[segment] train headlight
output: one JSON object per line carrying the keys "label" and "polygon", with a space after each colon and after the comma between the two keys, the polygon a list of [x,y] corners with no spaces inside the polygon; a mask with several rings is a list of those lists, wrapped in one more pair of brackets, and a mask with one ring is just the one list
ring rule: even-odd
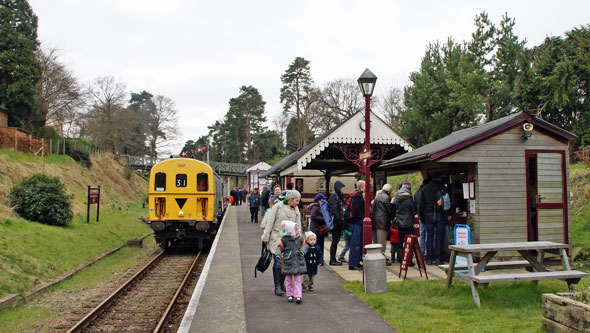
{"label": "train headlight", "polygon": [[163,231],[165,228],[165,223],[163,222],[151,222],[151,228],[155,231]]}
{"label": "train headlight", "polygon": [[196,224],[196,229],[199,231],[205,231],[209,229],[211,223],[202,221]]}
{"label": "train headlight", "polygon": [[178,214],[179,217],[183,217],[184,216],[184,212],[183,211],[179,211]]}

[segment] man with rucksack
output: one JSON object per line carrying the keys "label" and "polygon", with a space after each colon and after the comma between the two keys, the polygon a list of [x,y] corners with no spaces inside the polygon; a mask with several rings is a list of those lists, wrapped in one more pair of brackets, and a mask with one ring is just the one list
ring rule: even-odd
{"label": "man with rucksack", "polygon": [[247,199],[247,203],[250,210],[251,218],[251,223],[258,223],[258,214],[259,208],[261,204],[261,197],[257,187],[253,189],[255,190],[251,192]]}
{"label": "man with rucksack", "polygon": [[[443,259],[442,254],[444,241],[447,212],[451,207],[450,197],[446,188],[442,182],[442,177],[438,176],[433,179],[424,186],[421,195],[419,206],[424,218],[427,231],[427,253],[426,264],[430,265],[434,263],[438,265],[443,263]],[[436,245],[433,249],[434,241],[436,237]]]}
{"label": "man with rucksack", "polygon": [[330,248],[330,259],[329,264],[332,266],[340,266],[343,264],[336,259],[337,246],[344,231],[347,227],[344,221],[343,211],[344,207],[344,195],[341,190],[346,186],[340,181],[336,181],[334,185],[334,193],[330,197],[327,202],[329,214],[331,215],[334,226],[331,232],[332,234],[332,240]]}
{"label": "man with rucksack", "polygon": [[365,217],[364,202],[363,192],[362,190],[365,186],[365,180],[359,180],[355,190],[348,203],[345,203],[345,217],[348,221],[349,226],[352,230],[351,242],[351,246],[349,254],[349,270],[361,270],[363,269],[360,263],[362,257],[363,247],[363,221]]}

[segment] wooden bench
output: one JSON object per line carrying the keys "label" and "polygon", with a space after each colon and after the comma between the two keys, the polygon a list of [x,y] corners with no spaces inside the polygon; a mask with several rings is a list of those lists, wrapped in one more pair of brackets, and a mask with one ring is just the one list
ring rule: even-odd
{"label": "wooden bench", "polygon": [[[536,241],[532,242],[506,243],[483,244],[450,245],[451,256],[449,265],[441,265],[447,272],[447,288],[451,288],[453,276],[471,285],[472,294],[474,302],[480,308],[481,306],[478,290],[480,284],[486,285],[491,282],[512,282],[529,280],[536,284],[539,280],[553,279],[564,280],[569,284],[578,283],[580,279],[587,276],[585,272],[571,270],[566,250],[570,245],[544,241]],[[497,262],[490,262],[497,253],[503,251],[516,251],[527,261]],[[563,271],[550,271],[544,264],[544,253],[552,253],[560,255]],[[531,272],[511,273],[492,273],[480,274],[484,269],[515,268],[524,264]],[[457,255],[465,256],[467,260],[467,265],[454,265]],[[475,263],[473,259],[475,253],[483,254],[479,262]],[[457,272],[455,268],[466,268],[468,273]],[[538,258],[533,254],[535,250],[538,254]]]}
{"label": "wooden bench", "polygon": [[582,278],[587,276],[587,274],[583,272],[575,270],[568,271],[558,271],[536,272],[510,273],[487,275],[478,275],[469,277],[472,281],[479,283],[504,282],[515,282],[529,280],[534,281],[552,279],[564,280],[570,283],[577,283]]}
{"label": "wooden bench", "polygon": [[[490,262],[485,266],[486,270],[503,269],[514,269],[531,267],[531,265],[528,261],[524,260],[515,260],[513,261],[504,261]],[[455,270],[467,270],[468,268],[467,264],[454,265]],[[438,265],[438,267],[442,269],[448,273],[449,267],[448,263],[443,265]]]}

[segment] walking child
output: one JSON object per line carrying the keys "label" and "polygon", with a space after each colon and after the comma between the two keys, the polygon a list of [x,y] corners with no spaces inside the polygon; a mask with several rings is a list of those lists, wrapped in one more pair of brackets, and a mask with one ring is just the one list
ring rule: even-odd
{"label": "walking child", "polygon": [[281,260],[281,268],[282,272],[285,276],[287,300],[291,303],[294,299],[298,305],[302,302],[302,274],[307,272],[305,261],[305,255],[308,249],[308,246],[300,233],[299,227],[295,222],[289,221],[282,221],[282,228],[283,236],[277,248],[276,254],[277,258]]}
{"label": "walking child", "polygon": [[323,252],[318,244],[316,244],[317,240],[316,234],[310,231],[305,234],[306,236],[306,242],[308,249],[307,253],[305,255],[305,261],[307,270],[307,274],[303,275],[303,280],[302,291],[313,291],[314,277],[318,272],[318,265],[323,267],[324,263]]}

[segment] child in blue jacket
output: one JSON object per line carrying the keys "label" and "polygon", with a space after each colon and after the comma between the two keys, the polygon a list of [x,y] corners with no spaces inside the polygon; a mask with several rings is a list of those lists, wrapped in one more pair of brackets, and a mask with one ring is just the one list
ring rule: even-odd
{"label": "child in blue jacket", "polygon": [[324,260],[322,251],[319,245],[316,244],[317,240],[316,234],[310,231],[306,233],[306,243],[308,247],[308,251],[305,255],[305,261],[307,270],[307,274],[303,275],[302,291],[313,291],[314,277],[318,272],[318,266],[324,266]]}

